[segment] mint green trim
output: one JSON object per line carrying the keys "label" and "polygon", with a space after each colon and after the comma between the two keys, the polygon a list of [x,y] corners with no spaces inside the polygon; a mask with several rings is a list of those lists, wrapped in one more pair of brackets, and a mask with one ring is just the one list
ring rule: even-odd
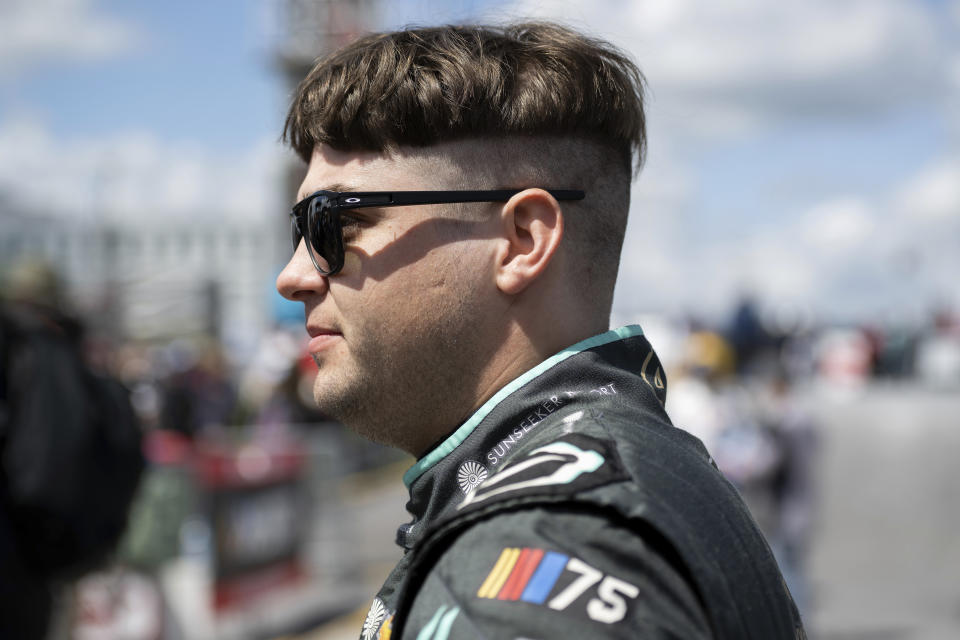
{"label": "mint green trim", "polygon": [[433,640],[448,640],[454,622],[460,611],[460,607],[455,607],[444,614],[439,623],[433,638]]}
{"label": "mint green trim", "polygon": [[444,605],[439,608],[434,614],[426,626],[423,627],[418,635],[416,640],[432,640],[437,627],[440,623],[441,618],[446,610],[446,606]]}
{"label": "mint green trim", "polygon": [[502,401],[518,389],[557,364],[583,351],[617,341],[644,334],[640,325],[628,325],[588,338],[569,347],[552,356],[504,386],[482,406],[462,425],[444,441],[410,467],[403,477],[404,484],[409,488],[415,480],[459,446],[474,430],[481,421]]}
{"label": "mint green trim", "polygon": [[417,636],[417,640],[448,640],[451,630],[453,624],[460,611],[460,607],[455,607],[447,611],[447,605],[442,605],[434,614],[426,626],[423,627]]}

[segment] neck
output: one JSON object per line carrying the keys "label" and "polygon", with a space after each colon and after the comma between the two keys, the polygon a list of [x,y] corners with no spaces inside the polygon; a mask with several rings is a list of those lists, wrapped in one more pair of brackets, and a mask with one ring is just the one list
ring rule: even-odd
{"label": "neck", "polygon": [[510,382],[558,352],[582,340],[605,331],[609,328],[598,322],[573,324],[568,318],[566,322],[544,322],[544,315],[534,323],[513,322],[506,328],[505,333],[494,352],[480,372],[471,402],[465,402],[463,406],[468,407],[459,418],[456,424],[448,425],[430,439],[416,455],[420,457],[466,420],[495,394]]}

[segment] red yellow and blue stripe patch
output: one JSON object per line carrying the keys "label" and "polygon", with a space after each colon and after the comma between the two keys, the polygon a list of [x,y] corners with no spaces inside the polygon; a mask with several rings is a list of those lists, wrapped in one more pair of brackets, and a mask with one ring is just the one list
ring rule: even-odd
{"label": "red yellow and blue stripe patch", "polygon": [[514,601],[518,600],[535,604],[543,604],[570,560],[569,555],[533,548],[504,548],[497,561],[477,592],[477,597],[483,598]]}

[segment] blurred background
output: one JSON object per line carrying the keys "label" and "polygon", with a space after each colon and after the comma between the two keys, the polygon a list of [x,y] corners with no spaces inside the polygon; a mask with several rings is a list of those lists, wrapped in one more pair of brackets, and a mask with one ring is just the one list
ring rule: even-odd
{"label": "blurred background", "polygon": [[357,439],[311,408],[312,360],[305,354],[302,306],[280,299],[272,284],[289,253],[288,211],[304,168],[278,141],[291,91],[317,56],[371,30],[453,22],[552,18],[613,42],[633,55],[649,81],[649,158],[635,185],[612,324],[641,323],[668,369],[671,418],[703,439],[726,476],[739,486],[771,541],[814,639],[935,639],[960,637],[960,474],[953,459],[960,450],[960,6],[958,0],[648,1],[233,0],[229,1],[0,0],[0,284],[5,299],[47,305],[82,325],[86,359],[130,388],[147,462],[119,549],[105,569],[58,584],[52,638],[350,638],[358,636],[370,599],[397,557],[394,528],[406,519],[401,475],[411,460]]}

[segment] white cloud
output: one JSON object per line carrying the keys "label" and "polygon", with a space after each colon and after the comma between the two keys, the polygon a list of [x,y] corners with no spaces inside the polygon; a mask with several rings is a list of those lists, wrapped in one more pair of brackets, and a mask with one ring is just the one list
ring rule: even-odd
{"label": "white cloud", "polygon": [[277,212],[278,202],[277,190],[282,181],[284,151],[273,140],[266,140],[241,153],[217,153],[194,144],[165,141],[150,133],[124,132],[96,138],[56,138],[38,122],[22,120],[0,124],[0,195],[26,210],[83,220],[110,219],[138,225],[162,224],[169,218],[215,220],[222,217],[261,219]]}
{"label": "white cloud", "polygon": [[852,252],[860,250],[870,239],[875,228],[875,214],[865,202],[855,197],[844,197],[819,204],[805,214],[801,220],[802,230],[802,238],[807,248],[819,255],[827,257],[839,255],[848,255]]}
{"label": "white cloud", "polygon": [[547,3],[531,0],[516,7],[514,15],[531,15],[560,20],[606,37],[631,52],[651,83],[656,109],[678,114],[684,133],[737,133],[775,119],[870,112],[941,94],[950,71],[944,35],[928,5],[907,0],[852,0],[840,3],[829,0],[813,0],[773,2],[766,0],[718,0],[710,3],[685,0],[634,3],[621,0],[567,0]]}
{"label": "white cloud", "polygon": [[[683,210],[671,218],[671,209],[644,210],[641,221],[632,218],[622,262],[615,309],[618,315],[629,318],[645,311],[692,312],[717,319],[729,311],[734,300],[749,292],[774,309],[785,306],[812,311],[815,316],[830,318],[922,317],[933,300],[960,305],[960,288],[956,284],[956,273],[960,273],[960,256],[956,218],[927,218],[922,225],[899,209],[892,194],[905,190],[894,184],[887,193],[878,193],[869,199],[856,195],[827,199],[791,217],[786,216],[763,228],[747,227],[698,244]],[[935,170],[931,183],[945,185]],[[912,182],[919,184],[931,176],[922,175]]]}
{"label": "white cloud", "polygon": [[897,205],[902,216],[918,222],[935,223],[960,222],[960,157],[942,160],[909,179],[897,195]]}
{"label": "white cloud", "polygon": [[108,57],[129,49],[137,43],[140,37],[133,25],[95,11],[90,0],[3,0],[0,4],[0,76],[21,73],[30,67],[49,62],[63,63]]}

